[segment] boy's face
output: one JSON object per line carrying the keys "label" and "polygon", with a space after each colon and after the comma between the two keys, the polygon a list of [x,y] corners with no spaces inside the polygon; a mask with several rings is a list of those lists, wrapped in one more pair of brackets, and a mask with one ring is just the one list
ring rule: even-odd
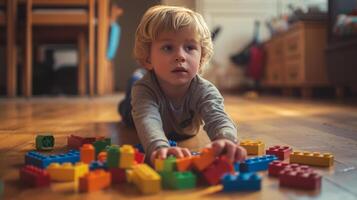
{"label": "boy's face", "polygon": [[189,85],[191,81],[196,75],[199,69],[201,57],[201,46],[198,40],[197,35],[194,30],[187,28],[183,28],[175,32],[171,31],[167,32],[162,32],[156,40],[152,42],[150,56],[146,67],[150,70],[154,70],[156,75],[159,80],[160,84],[164,84],[167,86],[182,86]]}

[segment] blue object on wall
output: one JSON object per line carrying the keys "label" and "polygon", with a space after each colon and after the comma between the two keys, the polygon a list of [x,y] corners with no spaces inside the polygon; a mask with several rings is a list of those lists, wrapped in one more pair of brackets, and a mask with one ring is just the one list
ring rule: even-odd
{"label": "blue object on wall", "polygon": [[112,22],[111,25],[110,35],[107,52],[107,57],[109,60],[113,60],[116,54],[117,48],[118,48],[121,35],[121,28],[119,24],[115,22]]}

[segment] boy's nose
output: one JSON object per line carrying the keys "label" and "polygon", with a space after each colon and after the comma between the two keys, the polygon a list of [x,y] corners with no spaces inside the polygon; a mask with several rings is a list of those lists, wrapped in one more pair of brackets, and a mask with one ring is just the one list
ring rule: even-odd
{"label": "boy's nose", "polygon": [[182,50],[178,50],[176,56],[175,61],[178,62],[184,62],[185,60],[184,52]]}

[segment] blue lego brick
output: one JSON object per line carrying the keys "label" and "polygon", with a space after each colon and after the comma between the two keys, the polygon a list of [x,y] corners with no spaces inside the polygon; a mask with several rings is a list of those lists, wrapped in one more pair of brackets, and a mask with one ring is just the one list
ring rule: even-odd
{"label": "blue lego brick", "polygon": [[[139,143],[137,144],[136,144],[133,146],[139,150],[139,152],[144,153],[145,153],[143,146]],[[177,146],[177,143],[175,141],[171,140],[169,140],[169,143],[171,147]]]}
{"label": "blue lego brick", "polygon": [[235,172],[239,172],[240,170],[240,164],[242,163],[238,162],[236,162],[233,164],[234,170]]}
{"label": "blue lego brick", "polygon": [[250,158],[245,160],[245,162],[241,163],[239,168],[240,172],[248,172],[263,171],[268,169],[268,167],[269,163],[275,160],[277,160],[277,157],[274,155],[263,155],[265,156],[261,156]]}
{"label": "blue lego brick", "polygon": [[222,177],[221,181],[223,185],[223,191],[226,192],[245,191],[256,191],[261,189],[261,178],[258,174],[254,173],[239,173],[238,175],[234,175],[227,173]]}
{"label": "blue lego brick", "polygon": [[50,155],[46,155],[33,151],[28,152],[25,156],[25,164],[29,165],[33,165],[43,169],[44,168],[45,168],[52,163],[57,162],[61,164],[65,162],[70,162],[74,164],[74,163],[79,162],[80,158],[80,154],[79,151],[75,150],[70,150],[69,152],[64,154]]}
{"label": "blue lego brick", "polygon": [[103,162],[105,163],[98,161],[92,161],[90,164],[89,168],[91,172],[92,171],[98,169],[100,169],[107,170],[108,168],[107,162]]}

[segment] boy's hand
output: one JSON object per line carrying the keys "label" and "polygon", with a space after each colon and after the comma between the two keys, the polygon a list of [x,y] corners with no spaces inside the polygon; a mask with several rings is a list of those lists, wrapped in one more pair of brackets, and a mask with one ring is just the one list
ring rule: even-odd
{"label": "boy's hand", "polygon": [[222,155],[222,154],[226,155],[227,159],[232,162],[240,161],[244,161],[246,159],[247,155],[246,149],[238,145],[227,139],[218,139],[209,144],[208,147],[211,147],[214,151],[216,154],[216,156]]}
{"label": "boy's hand", "polygon": [[177,158],[190,157],[191,155],[190,151],[186,148],[176,147],[162,147],[152,152],[150,159],[151,163],[153,164],[156,158],[165,159],[166,159],[168,155],[173,155]]}

